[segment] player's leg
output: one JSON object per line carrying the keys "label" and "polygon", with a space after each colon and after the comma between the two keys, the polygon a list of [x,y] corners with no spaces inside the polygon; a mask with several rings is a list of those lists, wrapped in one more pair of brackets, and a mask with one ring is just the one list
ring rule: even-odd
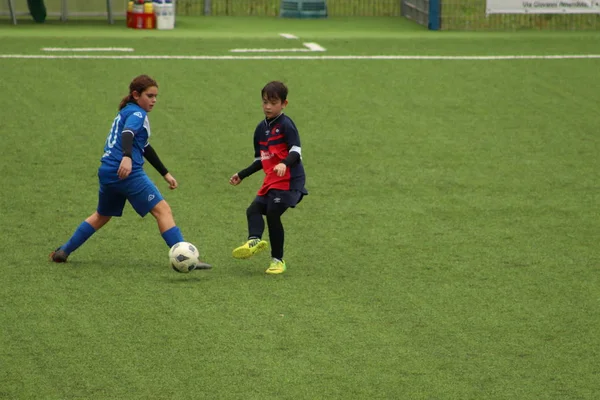
{"label": "player's leg", "polygon": [[184,241],[183,235],[177,226],[174,219],[171,208],[165,199],[161,199],[150,211],[151,215],[156,219],[159,231],[165,242],[169,248],[175,244]]}
{"label": "player's leg", "polygon": [[112,218],[109,216],[105,216],[101,215],[96,211],[80,224],[67,242],[56,249],[55,251],[50,254],[51,261],[59,263],[67,261],[68,256],[86,242],[93,234],[107,223]]}
{"label": "player's leg", "polygon": [[126,200],[125,196],[120,194],[112,188],[104,185],[100,185],[97,210],[79,225],[69,240],[64,244],[58,247],[55,251],[50,254],[51,261],[60,263],[67,261],[68,256],[82,245],[98,230],[108,223],[113,216],[118,216],[122,215],[122,211]]}
{"label": "player's leg", "polygon": [[263,216],[266,212],[266,198],[259,196],[257,197],[246,210],[248,226],[248,240],[242,245],[234,249],[232,253],[234,258],[242,259],[246,259],[259,252],[267,248],[268,243],[262,239],[265,226]]}
{"label": "player's leg", "polygon": [[271,254],[272,260],[266,272],[269,274],[279,274],[285,272],[286,268],[285,260],[283,260],[284,250],[284,228],[281,219],[282,214],[287,210],[288,206],[282,203],[274,203],[270,202],[268,206],[266,216],[271,246]]}
{"label": "player's leg", "polygon": [[177,226],[174,219],[171,208],[165,200],[156,186],[148,177],[144,172],[135,176],[130,176],[127,184],[124,190],[128,200],[136,212],[142,217],[149,213],[156,219],[160,233],[169,248],[175,244],[184,241],[183,235]]}
{"label": "player's leg", "polygon": [[[149,213],[156,219],[159,231],[163,239],[169,248],[177,243],[185,241],[183,236],[179,228],[176,224],[174,218],[171,208],[156,186],[145,174],[141,174],[128,184],[128,194],[127,198],[134,209],[142,218]],[[210,269],[212,265],[201,262],[199,259],[195,269]]]}
{"label": "player's leg", "polygon": [[269,274],[280,274],[286,271],[287,266],[283,258],[284,254],[284,245],[285,233],[281,217],[289,207],[295,207],[302,197],[302,193],[295,191],[271,190],[268,195],[268,201],[266,213],[267,224],[269,233],[269,237],[271,244],[271,252],[272,260],[268,268],[265,272]]}
{"label": "player's leg", "polygon": [[[169,204],[163,199],[156,204],[150,211],[151,215],[153,215],[157,222],[159,230],[166,244],[170,247],[177,243],[185,241],[184,240],[182,233],[176,224]],[[211,269],[212,266],[197,259],[194,269],[198,270],[203,269]]]}

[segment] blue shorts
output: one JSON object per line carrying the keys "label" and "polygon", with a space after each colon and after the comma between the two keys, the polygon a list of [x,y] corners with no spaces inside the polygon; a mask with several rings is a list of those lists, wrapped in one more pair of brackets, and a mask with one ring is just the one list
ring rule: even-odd
{"label": "blue shorts", "polygon": [[164,198],[156,186],[144,172],[129,176],[123,180],[117,182],[107,183],[100,183],[97,211],[100,215],[117,217],[122,215],[126,200],[128,200],[136,212],[143,217],[159,203]]}

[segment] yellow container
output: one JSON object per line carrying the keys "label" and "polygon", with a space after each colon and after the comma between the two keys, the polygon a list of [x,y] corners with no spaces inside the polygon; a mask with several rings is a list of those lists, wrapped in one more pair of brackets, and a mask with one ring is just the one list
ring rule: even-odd
{"label": "yellow container", "polygon": [[144,13],[149,14],[153,13],[153,5],[152,1],[146,1],[144,4]]}

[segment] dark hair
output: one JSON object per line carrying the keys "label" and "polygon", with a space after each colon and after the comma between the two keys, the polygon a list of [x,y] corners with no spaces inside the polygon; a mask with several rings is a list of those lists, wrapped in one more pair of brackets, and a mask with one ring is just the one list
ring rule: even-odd
{"label": "dark hair", "polygon": [[133,79],[129,86],[129,94],[122,99],[119,106],[119,110],[123,109],[129,102],[135,102],[133,95],[134,91],[140,94],[142,93],[150,87],[159,87],[156,81],[147,75],[140,75]]}
{"label": "dark hair", "polygon": [[279,99],[283,102],[287,99],[288,89],[285,84],[279,81],[271,81],[265,85],[261,92],[262,98],[267,98],[268,100],[272,100]]}

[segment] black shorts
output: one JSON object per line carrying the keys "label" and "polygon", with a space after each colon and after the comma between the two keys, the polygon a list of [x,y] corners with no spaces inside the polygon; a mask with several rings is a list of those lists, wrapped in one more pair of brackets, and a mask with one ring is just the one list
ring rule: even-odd
{"label": "black shorts", "polygon": [[276,204],[283,204],[288,207],[293,208],[300,202],[306,193],[298,190],[284,190],[270,189],[265,196],[256,196],[255,201],[259,203],[267,205],[271,203]]}

